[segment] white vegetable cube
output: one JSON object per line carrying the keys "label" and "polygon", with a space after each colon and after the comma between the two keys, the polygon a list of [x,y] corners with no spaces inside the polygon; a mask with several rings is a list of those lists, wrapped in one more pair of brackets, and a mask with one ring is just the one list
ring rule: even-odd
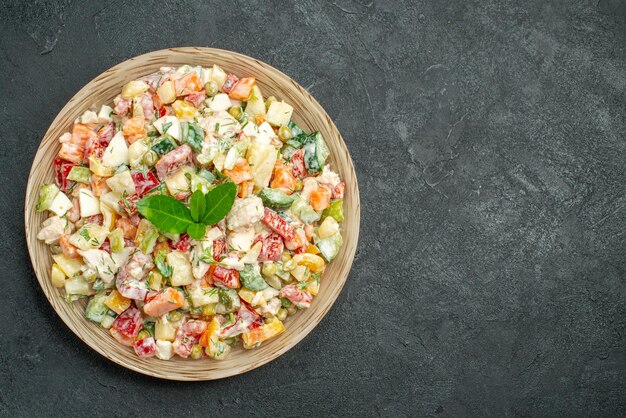
{"label": "white vegetable cube", "polygon": [[100,196],[100,200],[101,204],[105,205],[112,209],[116,213],[119,215],[122,215],[126,213],[122,207],[119,204],[121,197],[119,194],[113,191],[110,191]]}
{"label": "white vegetable cube", "polygon": [[101,213],[100,208],[100,203],[99,198],[93,195],[92,191],[86,188],[84,188],[79,191],[79,197],[80,213],[81,217],[87,217],[95,215]]}
{"label": "white vegetable cube", "polygon": [[258,126],[258,132],[255,137],[253,141],[265,144],[270,144],[272,140],[277,137],[277,136],[271,126],[268,122],[264,122]]}
{"label": "white vegetable cube", "polygon": [[123,164],[128,164],[128,147],[125,138],[121,131],[116,133],[105,150],[102,159],[103,164],[110,167],[116,167]]}
{"label": "white vegetable cube", "polygon": [[177,97],[175,89],[175,85],[173,81],[170,80],[165,82],[159,86],[157,90],[157,94],[163,103],[164,104],[169,104],[175,101]]}
{"label": "white vegetable cube", "polygon": [[198,307],[210,304],[219,302],[219,298],[218,289],[214,288],[203,288],[198,286],[191,289],[189,292],[192,303],[194,307]]}
{"label": "white vegetable cube", "polygon": [[247,158],[251,168],[251,172],[255,186],[255,190],[260,190],[267,187],[269,183],[277,157],[277,150],[272,145],[254,142],[249,147],[247,153]]}
{"label": "white vegetable cube", "polygon": [[136,190],[134,182],[129,170],[126,170],[106,180],[106,183],[111,190],[121,196],[129,196],[134,194]]}
{"label": "white vegetable cube", "polygon": [[156,340],[156,355],[158,359],[164,360],[168,360],[172,358],[174,353],[173,348],[172,342],[164,340]]}
{"label": "white vegetable cube", "polygon": [[50,206],[49,210],[59,216],[63,216],[73,205],[70,199],[62,192],[57,193]]}
{"label": "white vegetable cube", "polygon": [[218,65],[214,64],[211,75],[212,79],[218,86],[221,89],[227,78],[227,75]]}
{"label": "white vegetable cube", "polygon": [[195,170],[189,166],[182,166],[167,176],[165,180],[165,183],[169,193],[172,195],[188,192],[190,189],[190,181],[187,177]]}
{"label": "white vegetable cube", "polygon": [[247,252],[251,247],[254,240],[255,234],[254,227],[249,227],[243,228],[231,232],[228,236],[227,243],[236,251],[242,251]]}
{"label": "white vegetable cube", "polygon": [[177,250],[174,250],[167,254],[166,258],[168,264],[172,267],[173,271],[171,281],[172,286],[184,286],[192,283],[194,279],[192,272],[192,268],[191,264],[185,255],[185,254]]}
{"label": "white vegetable cube", "polygon": [[210,110],[215,111],[221,111],[229,109],[232,105],[231,101],[227,94],[223,93],[219,93],[214,96],[208,100],[208,105]]}
{"label": "white vegetable cube", "polygon": [[56,264],[56,263],[52,265],[51,274],[51,281],[54,287],[64,287],[65,283],[66,276],[65,274],[58,264]]}
{"label": "white vegetable cube", "polygon": [[161,135],[166,133],[171,136],[178,141],[182,140],[181,139],[181,127],[180,122],[176,116],[170,115],[166,115],[156,120],[153,125],[159,132]]}
{"label": "white vegetable cube", "polygon": [[203,86],[208,82],[212,81],[213,69],[211,68],[202,68],[201,81],[201,82]]}
{"label": "white vegetable cube", "polygon": [[139,167],[142,163],[144,155],[148,152],[150,148],[148,146],[143,140],[139,140],[130,145],[129,150],[129,162],[130,166],[134,168]]}
{"label": "white vegetable cube", "polygon": [[98,123],[98,116],[94,111],[88,110],[83,113],[83,114],[80,118],[81,122],[85,124],[94,124]]}
{"label": "white vegetable cube", "polygon": [[98,114],[98,122],[102,123],[106,123],[111,122],[112,118],[111,117],[113,113],[113,109],[110,106],[106,105],[102,105]]}
{"label": "white vegetable cube", "polygon": [[272,125],[276,126],[287,125],[291,118],[293,111],[293,107],[285,102],[272,102],[267,112],[266,116],[266,120]]}
{"label": "white vegetable cube", "polygon": [[68,143],[70,142],[72,137],[71,133],[67,132],[66,132],[59,137],[59,142],[62,143]]}
{"label": "white vegetable cube", "polygon": [[261,115],[265,114],[266,109],[265,108],[264,98],[260,89],[256,84],[251,91],[251,95],[247,103],[245,110],[246,113],[251,116]]}

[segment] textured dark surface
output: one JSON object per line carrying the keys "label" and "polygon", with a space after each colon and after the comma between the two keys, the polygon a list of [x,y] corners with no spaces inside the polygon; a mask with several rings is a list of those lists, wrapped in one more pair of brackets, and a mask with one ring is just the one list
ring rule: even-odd
{"label": "textured dark surface", "polygon": [[[185,415],[363,416],[558,415],[618,416],[626,414],[626,163],[626,1],[389,1],[283,2],[128,1],[90,2],[58,1],[1,2],[0,71],[2,146],[0,157],[3,220],[0,224],[3,273],[0,336],[0,416],[84,415],[100,416]],[[56,316],[39,289],[28,259],[23,230],[23,203],[28,171],[40,139],[59,109],[82,86],[104,70],[134,55],[169,46],[213,46],[246,53],[278,67],[312,92],[339,126],[354,159],[362,193],[362,237],[350,279],[329,315],[300,345],[267,366],[224,381],[189,384],[160,381],[127,371],[89,350]]]}

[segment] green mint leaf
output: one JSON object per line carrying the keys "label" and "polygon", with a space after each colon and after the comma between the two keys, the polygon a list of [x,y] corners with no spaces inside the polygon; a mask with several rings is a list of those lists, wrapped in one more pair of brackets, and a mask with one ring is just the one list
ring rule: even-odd
{"label": "green mint leaf", "polygon": [[199,240],[203,238],[205,234],[206,230],[206,228],[204,224],[198,223],[191,223],[187,229],[187,232],[190,237],[196,240]]}
{"label": "green mint leaf", "polygon": [[206,200],[204,195],[199,189],[192,194],[189,205],[190,212],[191,216],[195,222],[200,222],[203,217],[205,213],[206,207]]}
{"label": "green mint leaf", "polygon": [[189,209],[181,202],[170,196],[162,195],[152,195],[138,201],[136,207],[140,214],[146,218],[162,232],[175,233],[181,233],[186,231],[189,226],[193,221]]}
{"label": "green mint leaf", "polygon": [[237,187],[233,182],[229,182],[220,185],[209,191],[205,196],[206,202],[206,206],[205,213],[202,219],[202,223],[206,225],[214,225],[226,216],[230,210],[234,202],[237,191]]}

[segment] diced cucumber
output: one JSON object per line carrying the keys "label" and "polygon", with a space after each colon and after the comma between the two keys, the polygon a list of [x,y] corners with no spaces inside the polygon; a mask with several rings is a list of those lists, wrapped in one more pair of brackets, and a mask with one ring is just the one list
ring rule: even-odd
{"label": "diced cucumber", "polygon": [[86,318],[92,321],[100,323],[106,315],[109,309],[104,303],[107,296],[105,292],[100,292],[93,296],[90,300],[87,306],[86,311]]}
{"label": "diced cucumber", "polygon": [[88,167],[78,166],[73,166],[67,177],[68,180],[76,181],[82,183],[89,184],[91,180],[91,172]]}
{"label": "diced cucumber", "polygon": [[192,122],[185,122],[181,124],[183,142],[185,142],[191,146],[196,152],[200,153],[202,150],[204,142],[204,130],[198,125]]}
{"label": "diced cucumber", "polygon": [[92,292],[90,288],[89,283],[86,282],[82,276],[76,276],[65,281],[66,300],[71,301],[76,300],[81,297],[89,296]]}
{"label": "diced cucumber", "polygon": [[343,239],[339,231],[336,234],[330,237],[323,239],[319,239],[316,244],[322,256],[327,262],[331,262],[335,258],[339,251],[343,243]]}
{"label": "diced cucumber", "polygon": [[169,135],[164,135],[161,140],[152,145],[151,149],[156,153],[159,157],[164,155],[176,148],[176,145],[173,140]]}
{"label": "diced cucumber", "polygon": [[216,306],[216,313],[221,314],[233,312],[237,310],[241,307],[241,302],[238,294],[235,289],[221,289],[218,291],[219,297],[219,302]]}
{"label": "diced cucumber", "polygon": [[292,205],[294,201],[294,197],[288,195],[282,191],[273,189],[266,188],[259,193],[259,197],[262,199],[264,206],[272,208],[278,210],[284,210],[288,208]]}
{"label": "diced cucumber", "polygon": [[44,184],[40,187],[39,194],[39,198],[38,202],[36,206],[36,211],[39,212],[46,210],[50,208],[56,196],[60,191],[58,187],[54,184]]}
{"label": "diced cucumber", "polygon": [[258,290],[262,290],[268,287],[268,285],[262,277],[258,268],[258,264],[247,264],[244,269],[239,272],[242,283],[247,289],[255,291]]}
{"label": "diced cucumber", "polygon": [[108,234],[110,245],[111,252],[115,253],[119,253],[123,251],[125,243],[123,234],[123,230],[120,228],[116,228]]}
{"label": "diced cucumber", "polygon": [[329,216],[333,217],[337,222],[341,222],[344,220],[343,209],[343,199],[338,199],[331,202],[328,208],[324,209],[322,213],[322,220]]}
{"label": "diced cucumber", "polygon": [[290,209],[295,215],[299,217],[301,221],[307,224],[313,223],[320,219],[321,215],[317,212],[308,204],[302,199],[299,197],[294,200],[294,202]]}

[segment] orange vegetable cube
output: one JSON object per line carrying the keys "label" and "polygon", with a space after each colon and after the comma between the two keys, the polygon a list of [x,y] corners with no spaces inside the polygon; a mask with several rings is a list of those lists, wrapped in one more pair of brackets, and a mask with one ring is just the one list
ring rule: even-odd
{"label": "orange vegetable cube", "polygon": [[146,131],[144,125],[144,117],[139,116],[128,119],[123,126],[122,132],[128,143],[131,144],[145,137],[146,137]]}
{"label": "orange vegetable cube", "polygon": [[241,78],[235,85],[228,95],[232,99],[244,101],[250,97],[252,89],[256,83],[255,77],[248,77],[246,78]]}
{"label": "orange vegetable cube", "polygon": [[279,189],[283,191],[288,194],[291,194],[295,190],[296,182],[295,178],[287,167],[283,166],[278,166],[280,167],[276,167],[274,174],[274,178],[269,186],[273,189]]}
{"label": "orange vegetable cube", "polygon": [[285,329],[283,323],[277,319],[269,323],[265,324],[260,327],[243,334],[242,335],[243,343],[245,348],[252,348],[258,344],[270,338],[272,338],[282,333]]}
{"label": "orange vegetable cube", "polygon": [[88,126],[84,124],[80,123],[74,123],[72,130],[72,135],[70,141],[70,143],[78,146],[85,149],[86,144],[89,139],[97,139],[98,137],[95,131]]}
{"label": "orange vegetable cube", "polygon": [[120,314],[130,307],[131,301],[130,299],[123,296],[117,290],[113,290],[105,300],[104,303],[108,308],[115,312],[119,315]]}
{"label": "orange vegetable cube", "polygon": [[246,159],[240,158],[235,165],[232,170],[224,169],[223,174],[231,178],[232,181],[236,184],[240,184],[246,181],[252,180],[251,169]]}
{"label": "orange vegetable cube", "polygon": [[94,174],[94,175],[91,176],[91,188],[94,195],[94,196],[98,197],[110,191],[110,189],[106,183],[106,179],[102,177],[98,176]]}
{"label": "orange vegetable cube", "polygon": [[310,196],[310,203],[315,211],[321,211],[329,207],[330,205],[331,192],[327,188],[320,187],[312,192]]}
{"label": "orange vegetable cube", "polygon": [[153,317],[160,317],[166,313],[179,308],[183,306],[184,302],[184,298],[181,292],[171,287],[168,287],[147,303],[144,305],[143,309],[146,314]]}
{"label": "orange vegetable cube", "polygon": [[59,152],[58,156],[63,159],[74,163],[79,164],[83,161],[84,153],[84,149],[77,145],[69,143],[63,143]]}
{"label": "orange vegetable cube", "polygon": [[192,93],[201,91],[203,87],[199,78],[196,72],[192,71],[187,74],[181,78],[174,81],[175,89],[177,96],[184,96]]}

